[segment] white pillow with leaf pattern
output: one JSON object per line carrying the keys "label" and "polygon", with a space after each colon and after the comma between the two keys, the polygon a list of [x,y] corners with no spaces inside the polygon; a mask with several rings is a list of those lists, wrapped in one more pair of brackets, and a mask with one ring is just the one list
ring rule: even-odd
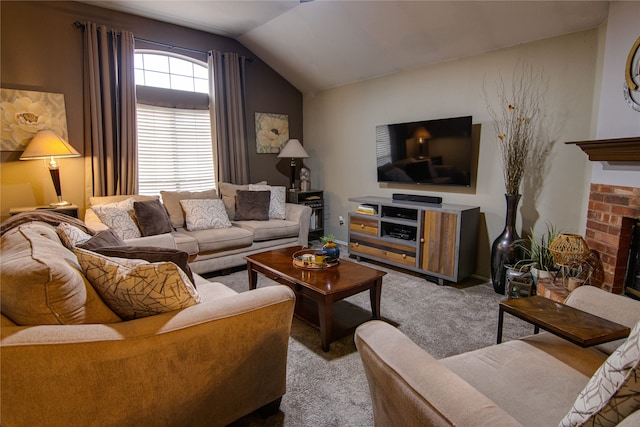
{"label": "white pillow with leaf pattern", "polygon": [[221,228],[227,228],[232,226],[223,202],[221,199],[189,199],[185,200],[179,200],[185,215],[186,230],[192,231]]}
{"label": "white pillow with leaf pattern", "polygon": [[628,416],[640,408],[640,321],[634,327],[626,341],[615,351],[606,360],[591,378],[579,395],[569,412],[560,423],[558,427],[570,427],[587,425],[592,426],[615,426]]}
{"label": "white pillow with leaf pattern", "polygon": [[125,240],[135,238],[141,237],[141,232],[138,226],[134,220],[135,215],[134,206],[135,198],[129,198],[120,202],[92,206],[91,208],[103,223],[114,230],[118,236]]}
{"label": "white pillow with leaf pattern", "polygon": [[86,242],[86,241],[90,240],[92,236],[79,228],[75,226],[62,222],[56,226],[56,232],[64,246],[72,250],[76,246]]}

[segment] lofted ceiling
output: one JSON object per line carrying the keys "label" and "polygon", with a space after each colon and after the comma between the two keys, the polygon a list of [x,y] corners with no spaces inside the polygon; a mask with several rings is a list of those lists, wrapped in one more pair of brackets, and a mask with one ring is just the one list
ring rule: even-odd
{"label": "lofted ceiling", "polygon": [[88,0],[84,2],[234,38],[243,44],[305,94],[440,62],[474,55],[533,41],[596,27],[607,19],[608,1],[528,1],[522,0],[500,1],[419,1],[331,0],[300,1],[296,0],[225,1],[219,0],[174,1],[125,0]]}

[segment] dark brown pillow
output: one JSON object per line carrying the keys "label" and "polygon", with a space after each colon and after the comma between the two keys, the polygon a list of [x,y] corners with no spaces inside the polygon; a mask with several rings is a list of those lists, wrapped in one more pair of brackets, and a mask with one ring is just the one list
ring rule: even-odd
{"label": "dark brown pillow", "polygon": [[99,232],[85,242],[81,244],[77,245],[77,247],[88,250],[95,251],[97,248],[106,247],[125,246],[126,244],[124,240],[117,235],[113,229],[108,229]]}
{"label": "dark brown pillow", "polygon": [[150,236],[173,232],[173,228],[169,216],[163,204],[158,200],[150,200],[148,201],[135,201],[133,205],[136,217],[142,236]]}
{"label": "dark brown pillow", "polygon": [[250,191],[238,190],[236,194],[236,208],[234,220],[238,221],[243,220],[257,220],[262,221],[269,220],[270,191]]}
{"label": "dark brown pillow", "polygon": [[152,263],[159,262],[172,262],[178,266],[187,276],[195,286],[193,274],[188,263],[189,256],[187,252],[176,249],[159,247],[145,246],[117,246],[113,247],[103,247],[92,250],[104,256],[131,259],[141,259]]}

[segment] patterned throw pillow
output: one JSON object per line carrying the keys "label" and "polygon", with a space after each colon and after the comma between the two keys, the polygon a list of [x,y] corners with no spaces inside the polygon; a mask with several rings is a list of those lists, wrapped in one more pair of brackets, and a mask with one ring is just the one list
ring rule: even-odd
{"label": "patterned throw pillow", "polygon": [[134,210],[133,206],[134,202],[134,198],[130,198],[123,201],[115,203],[92,206],[92,209],[103,223],[114,230],[123,240],[141,237],[141,233],[137,225],[133,219],[134,215]]}
{"label": "patterned throw pillow", "polygon": [[181,200],[180,203],[185,213],[186,227],[188,231],[193,231],[216,228],[227,228],[232,226],[225,209],[222,199],[189,199],[187,200]]}
{"label": "patterned throw pillow", "polygon": [[171,220],[171,223],[174,228],[181,228],[185,227],[185,217],[179,200],[196,199],[213,199],[218,198],[217,191],[214,189],[196,192],[186,191],[160,191],[162,198],[163,205],[164,205]]}
{"label": "patterned throw pillow", "polygon": [[632,330],[627,340],[603,363],[580,393],[569,412],[560,423],[558,427],[579,426],[587,425],[594,426],[615,426],[625,418],[640,408],[640,322],[638,322]]}
{"label": "patterned throw pillow", "polygon": [[286,219],[286,188],[283,186],[274,186],[254,184],[249,184],[249,190],[254,191],[270,191],[269,219]]}
{"label": "patterned throw pillow", "polygon": [[62,242],[67,249],[72,249],[76,246],[80,244],[84,243],[89,240],[92,236],[86,233],[78,227],[65,223],[60,223],[56,228],[56,232]]}
{"label": "patterned throw pillow", "polygon": [[169,262],[150,263],[146,261],[133,259],[113,258],[82,249],[76,248],[74,252],[86,277],[109,307],[124,320],[129,320],[182,309],[202,302],[200,296],[183,271],[173,263]]}

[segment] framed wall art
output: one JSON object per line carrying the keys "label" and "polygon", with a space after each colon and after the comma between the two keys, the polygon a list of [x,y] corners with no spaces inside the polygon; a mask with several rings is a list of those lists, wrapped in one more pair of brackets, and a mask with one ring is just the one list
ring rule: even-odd
{"label": "framed wall art", "polygon": [[64,139],[68,140],[64,94],[21,90],[8,89],[2,88],[0,94],[1,134],[0,151],[23,151],[31,139],[38,131],[46,129],[52,130]]}
{"label": "framed wall art", "polygon": [[266,153],[279,153],[289,139],[288,115],[268,113],[255,113],[256,148],[257,153],[261,154]]}

